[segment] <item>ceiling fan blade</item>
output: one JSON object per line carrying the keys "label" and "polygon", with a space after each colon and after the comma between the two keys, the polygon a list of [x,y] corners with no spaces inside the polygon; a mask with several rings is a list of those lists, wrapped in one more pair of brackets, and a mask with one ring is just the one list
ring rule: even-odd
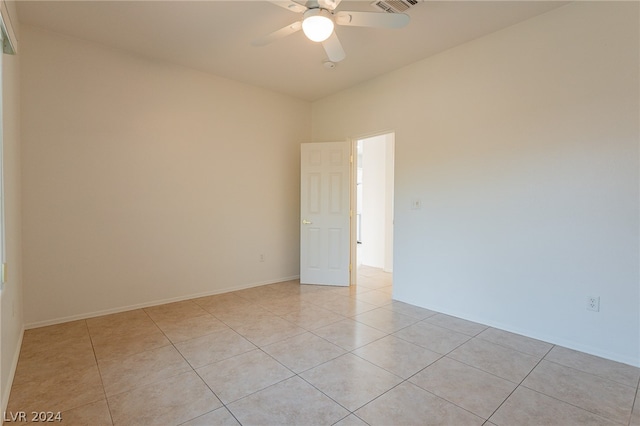
{"label": "ceiling fan blade", "polygon": [[282,38],[298,31],[302,28],[302,24],[301,20],[289,25],[267,35],[261,37],[252,41],[252,46],[264,46],[280,38]]}
{"label": "ceiling fan blade", "polygon": [[297,13],[304,13],[307,9],[307,7],[293,1],[281,0],[280,1],[276,0],[269,0],[269,2],[288,10]]}
{"label": "ceiling fan blade", "polygon": [[401,28],[408,24],[410,19],[408,15],[404,14],[396,13],[360,12],[354,11],[340,11],[335,14],[335,21],[337,25],[370,27],[389,28]]}
{"label": "ceiling fan blade", "polygon": [[324,49],[330,61],[335,62],[340,62],[347,56],[335,32],[335,30],[330,37],[322,43]]}

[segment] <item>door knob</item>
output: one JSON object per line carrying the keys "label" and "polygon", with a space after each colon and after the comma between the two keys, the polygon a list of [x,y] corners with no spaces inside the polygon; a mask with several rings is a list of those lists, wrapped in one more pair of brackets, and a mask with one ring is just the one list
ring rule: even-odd
{"label": "door knob", "polygon": [[306,225],[308,224],[312,224],[314,222],[309,221],[305,219],[305,220],[302,221],[302,223]]}

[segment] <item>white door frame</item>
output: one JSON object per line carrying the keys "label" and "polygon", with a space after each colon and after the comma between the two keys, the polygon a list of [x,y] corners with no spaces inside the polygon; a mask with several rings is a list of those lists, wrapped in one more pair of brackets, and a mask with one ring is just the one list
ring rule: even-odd
{"label": "white door frame", "polygon": [[357,197],[356,193],[357,183],[357,143],[360,138],[352,138],[349,140],[350,146],[351,159],[350,170],[350,249],[350,257],[349,261],[350,269],[350,285],[354,286],[357,285],[357,207],[356,203]]}

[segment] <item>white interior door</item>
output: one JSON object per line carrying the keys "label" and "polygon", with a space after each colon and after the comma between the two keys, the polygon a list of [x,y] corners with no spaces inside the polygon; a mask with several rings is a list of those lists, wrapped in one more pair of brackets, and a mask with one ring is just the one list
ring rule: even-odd
{"label": "white interior door", "polygon": [[345,286],[349,285],[350,243],[350,146],[348,142],[331,142],[327,143],[306,143],[301,145],[301,219],[300,280],[302,284],[317,284]]}

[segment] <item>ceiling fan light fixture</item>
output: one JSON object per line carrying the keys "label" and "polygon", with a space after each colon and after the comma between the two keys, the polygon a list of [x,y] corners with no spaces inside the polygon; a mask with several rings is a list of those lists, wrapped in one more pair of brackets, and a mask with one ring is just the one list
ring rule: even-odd
{"label": "ceiling fan light fixture", "polygon": [[311,40],[315,42],[322,42],[329,38],[333,32],[334,28],[334,24],[331,13],[324,9],[310,9],[305,12],[302,27],[304,34]]}

